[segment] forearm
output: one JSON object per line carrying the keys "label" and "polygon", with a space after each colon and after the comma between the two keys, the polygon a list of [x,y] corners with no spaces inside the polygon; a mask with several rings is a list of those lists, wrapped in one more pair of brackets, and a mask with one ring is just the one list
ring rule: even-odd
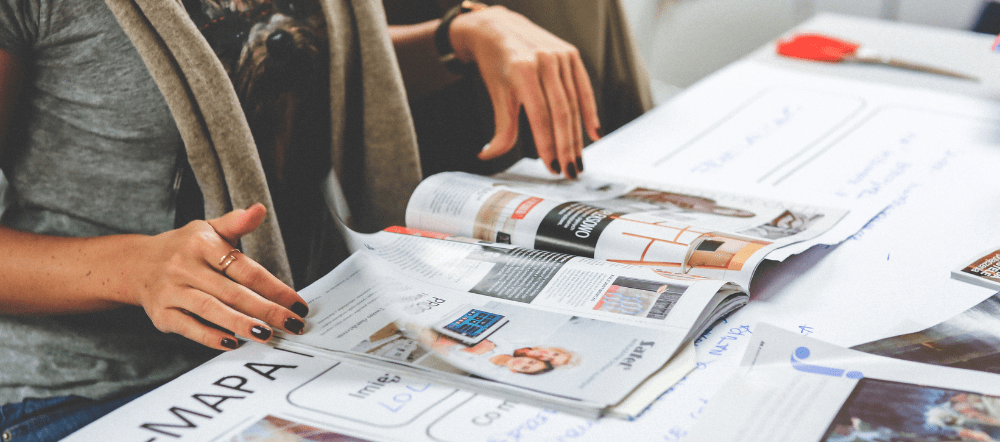
{"label": "forearm", "polygon": [[389,33],[392,40],[407,92],[410,99],[419,99],[443,88],[461,78],[447,70],[439,60],[439,56],[434,40],[434,34],[441,20],[433,20],[426,22],[410,25],[395,25],[389,26]]}
{"label": "forearm", "polygon": [[107,309],[122,305],[136,303],[133,282],[144,258],[139,251],[144,249],[141,244],[151,238],[139,235],[120,235],[92,238],[66,238],[28,233],[0,226],[0,251],[4,256],[4,265],[0,267],[0,314],[46,315],[76,313]]}

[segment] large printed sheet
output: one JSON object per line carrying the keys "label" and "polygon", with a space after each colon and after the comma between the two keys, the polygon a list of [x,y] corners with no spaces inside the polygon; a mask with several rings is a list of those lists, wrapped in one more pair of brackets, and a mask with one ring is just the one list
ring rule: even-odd
{"label": "large printed sheet", "polygon": [[[337,362],[305,358],[252,345],[253,356],[227,355],[210,363],[222,371],[198,370],[98,422],[73,440],[93,440],[93,435],[121,434],[123,440],[228,440],[270,414],[316,428],[355,435],[370,440],[485,441],[604,440],[684,441],[715,392],[735,371],[759,320],[806,335],[848,346],[925,328],[973,307],[993,292],[949,278],[949,271],[989,245],[1000,244],[1000,230],[994,227],[1000,208],[1000,189],[992,180],[1000,160],[1000,108],[997,102],[799,74],[745,61],[727,68],[586,151],[587,173],[628,174],[644,181],[673,176],[692,186],[728,185],[745,191],[753,184],[840,195],[888,208],[856,235],[836,247],[816,248],[761,270],[751,289],[755,300],[696,342],[698,368],[633,422],[611,419],[592,421],[464,392],[427,387],[419,381],[378,381],[387,372],[359,371]],[[247,378],[247,399],[226,400],[217,411],[204,405],[221,399],[194,394],[224,394],[227,390],[212,387],[227,372]],[[273,381],[247,371],[258,355],[272,362],[303,367],[276,371]],[[189,431],[199,436],[179,439],[148,431],[142,424],[163,421],[181,425],[157,429]],[[293,391],[309,390],[329,400],[299,407],[289,401],[304,402]],[[374,391],[365,408],[342,397],[364,388]],[[326,383],[320,388],[298,388],[314,377]],[[171,410],[174,405],[197,411],[201,416]],[[279,374],[303,373],[286,382]]]}
{"label": "large printed sheet", "polygon": [[761,323],[744,357],[740,371],[727,384],[716,398],[720,403],[712,405],[688,440],[710,442],[792,441],[813,442],[896,441],[995,441],[1000,435],[1000,375],[917,363],[867,354],[838,347]]}

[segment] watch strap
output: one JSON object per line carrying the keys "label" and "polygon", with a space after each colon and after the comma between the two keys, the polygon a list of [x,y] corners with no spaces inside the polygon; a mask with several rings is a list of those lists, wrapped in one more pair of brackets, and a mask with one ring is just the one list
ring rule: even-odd
{"label": "watch strap", "polygon": [[458,75],[464,75],[471,69],[474,63],[464,62],[457,58],[450,39],[450,26],[454,19],[460,14],[485,8],[487,6],[481,3],[466,0],[446,12],[442,18],[440,23],[435,31],[434,39],[436,48],[441,62],[448,70]]}

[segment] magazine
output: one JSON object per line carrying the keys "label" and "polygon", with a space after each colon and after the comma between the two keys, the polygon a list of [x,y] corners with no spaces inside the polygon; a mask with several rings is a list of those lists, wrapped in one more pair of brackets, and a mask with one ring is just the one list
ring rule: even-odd
{"label": "magazine", "polygon": [[995,290],[1000,290],[1000,249],[993,248],[980,254],[973,260],[951,271],[952,278],[958,280],[978,285]]}
{"label": "magazine", "polygon": [[995,294],[964,312],[938,324],[919,331],[882,339],[850,347],[853,349],[867,353],[911,361],[1000,374],[1000,294]]}
{"label": "magazine", "polygon": [[623,183],[587,177],[576,180],[552,180],[519,173],[517,165],[511,171],[491,177],[455,172],[437,174],[423,180],[411,196],[406,215],[407,228],[433,231],[456,236],[649,268],[661,274],[694,276],[728,281],[747,287],[757,265],[770,253],[783,247],[813,239],[832,228],[848,211],[726,192],[653,183]]}
{"label": "magazine", "polygon": [[[335,356],[420,377],[441,384],[483,392],[592,417],[600,415],[634,416],[694,367],[693,358],[687,358],[678,366],[665,366],[690,341],[700,323],[709,323],[746,303],[746,293],[729,284],[711,280],[670,280],[638,269],[550,253],[491,245],[487,246],[393,234],[374,235],[365,243],[370,249],[357,252],[331,273],[299,292],[311,307],[306,333],[300,336],[278,334],[284,345],[308,354]],[[645,400],[627,407],[629,395],[643,385],[656,393],[639,393]],[[593,298],[605,298],[601,311],[592,309]],[[645,309],[645,316],[634,316],[632,309]]]}
{"label": "magazine", "polygon": [[699,441],[772,441],[776,440],[829,442],[868,441],[929,441],[962,440],[992,441],[1000,439],[1000,375],[917,363],[867,354],[839,347],[765,324],[759,324],[738,373],[711,399],[688,440]]}
{"label": "magazine", "polygon": [[834,225],[846,211],[701,190],[629,185],[592,180],[550,182],[521,176],[518,180],[446,172],[426,179],[411,197],[406,226],[366,235],[343,229],[355,253],[335,270],[300,292],[311,307],[308,332],[301,336],[276,335],[305,352],[319,352],[399,370],[437,382],[587,416],[634,417],[695,366],[694,358],[677,356],[710,325],[748,302],[746,288],[754,269],[766,254],[782,246],[816,237]]}

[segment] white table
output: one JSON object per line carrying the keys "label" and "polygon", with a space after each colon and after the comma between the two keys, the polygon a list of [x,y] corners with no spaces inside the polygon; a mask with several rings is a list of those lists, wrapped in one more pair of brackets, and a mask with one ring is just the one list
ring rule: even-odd
{"label": "white table", "polygon": [[[968,168],[952,171],[947,164],[930,163],[938,181],[913,186],[885,217],[866,230],[863,238],[829,249],[808,251],[762,271],[751,288],[755,300],[702,340],[698,348],[701,366],[633,423],[615,420],[587,421],[580,418],[457,391],[428,404],[412,406],[404,417],[367,412],[362,418],[345,418],[357,410],[326,409],[318,411],[293,407],[285,393],[307,382],[284,374],[275,382],[256,379],[254,394],[225,402],[225,412],[201,416],[186,414],[194,423],[185,427],[169,407],[200,407],[191,395],[211,391],[220,369],[248,376],[242,360],[222,361],[215,371],[196,370],[117,411],[76,435],[78,441],[117,435],[124,440],[143,440],[162,435],[140,428],[149,422],[182,424],[162,429],[189,434],[185,440],[212,440],[238,432],[268,413],[372,440],[498,441],[503,440],[621,440],[682,441],[727,375],[734,370],[749,339],[747,333],[759,319],[847,346],[891,331],[924,327],[967,309],[991,293],[948,279],[949,268],[939,262],[959,261],[989,245],[1000,244],[1000,185],[966,190],[957,198],[949,185],[990,183],[1000,159],[1000,54],[989,53],[990,36],[828,15],[804,23],[798,30],[824,32],[861,42],[916,61],[945,64],[953,69],[979,73],[984,81],[972,83],[873,66],[827,65],[776,57],[771,45],[749,55],[747,70],[721,72],[667,103],[587,150],[587,171],[616,172],[623,162],[632,176],[658,175],[649,163],[666,150],[684,145],[715,124],[728,125],[734,104],[754,103],[754,97],[800,97],[798,105],[815,116],[835,111],[813,103],[841,102],[851,123],[813,144],[807,143],[808,156],[819,156],[826,147],[847,139],[877,117],[911,126],[913,134],[930,137],[922,152],[956,139],[969,144],[953,148],[982,155],[981,161],[955,163]],[[851,291],[876,286],[878,295],[854,299],[850,308],[840,308]],[[880,114],[854,114],[849,103],[858,97],[874,110],[889,110]],[[298,358],[299,371],[322,370],[328,362]],[[255,345],[247,357],[274,358],[274,350]],[[898,279],[916,268],[928,282]],[[921,302],[920,312],[907,313],[907,299]],[[934,129],[943,127],[962,132],[941,136]],[[872,84],[837,83],[843,79],[864,79]],[[756,78],[725,77],[733,72],[755,74]],[[884,319],[890,316],[909,319],[909,324]],[[936,213],[921,213],[934,200]],[[913,89],[883,89],[883,85],[905,86]],[[953,95],[929,95],[927,91],[946,91]],[[939,122],[933,111],[946,109]],[[867,150],[859,149],[856,155],[861,162]],[[888,315],[883,309],[893,309],[902,314]],[[942,243],[952,246],[935,253]],[[928,166],[915,160],[914,168]],[[680,160],[664,162],[667,168]]]}
{"label": "white table", "polygon": [[838,37],[876,49],[881,53],[920,63],[939,66],[954,70],[980,76],[981,82],[959,81],[949,78],[917,72],[860,64],[845,64],[821,63],[787,58],[777,54],[773,43],[765,46],[750,54],[747,58],[785,69],[849,79],[860,79],[866,81],[955,93],[981,98],[1000,99],[1000,54],[991,53],[990,49],[996,36],[970,32],[832,14],[821,14],[789,31],[785,36],[800,32],[816,32]]}

